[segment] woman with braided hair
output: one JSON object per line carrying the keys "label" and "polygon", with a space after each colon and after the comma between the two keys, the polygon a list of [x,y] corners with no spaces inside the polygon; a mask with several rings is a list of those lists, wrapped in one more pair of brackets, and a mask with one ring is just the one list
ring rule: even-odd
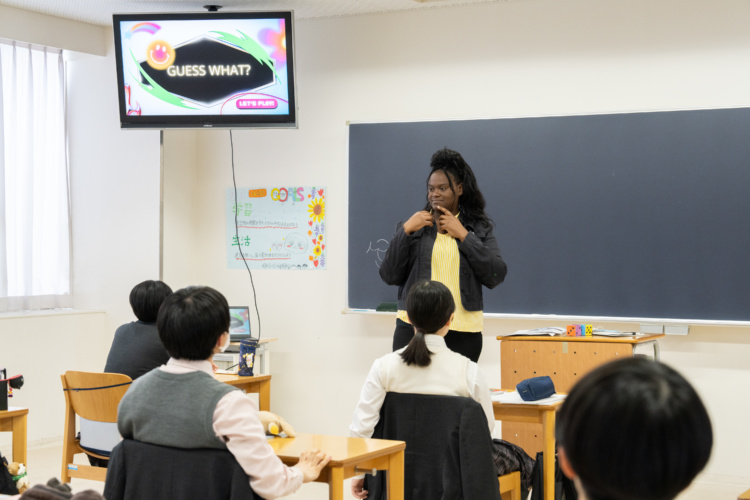
{"label": "woman with braided hair", "polygon": [[408,291],[417,280],[434,280],[445,284],[451,292],[456,306],[456,313],[445,339],[448,348],[477,362],[482,349],[483,311],[482,286],[491,289],[503,282],[508,271],[492,231],[493,224],[484,211],[486,204],[471,168],[458,152],[444,148],[433,154],[430,164],[431,170],[427,180],[427,198],[425,207],[397,226],[379,271],[384,283],[399,286],[397,322],[393,342],[394,351],[406,346],[415,333],[406,313],[405,300]]}

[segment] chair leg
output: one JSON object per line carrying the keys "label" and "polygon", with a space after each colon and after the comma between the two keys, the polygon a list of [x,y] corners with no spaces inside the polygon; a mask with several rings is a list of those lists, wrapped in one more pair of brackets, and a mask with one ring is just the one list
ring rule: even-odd
{"label": "chair leg", "polygon": [[68,473],[68,464],[73,463],[75,453],[76,453],[79,448],[75,438],[75,415],[72,410],[69,407],[66,414],[64,434],[63,453],[62,459],[61,482],[68,483],[72,480]]}

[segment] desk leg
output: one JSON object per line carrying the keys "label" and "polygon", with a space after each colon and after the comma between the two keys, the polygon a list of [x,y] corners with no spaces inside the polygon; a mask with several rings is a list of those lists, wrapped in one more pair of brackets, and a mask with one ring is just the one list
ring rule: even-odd
{"label": "desk leg", "polygon": [[259,392],[259,407],[260,411],[270,411],[270,380],[260,383]]}
{"label": "desk leg", "polygon": [[555,410],[552,411],[545,411],[543,414],[543,420],[542,424],[543,428],[544,448],[543,462],[544,472],[544,500],[555,500]]}
{"label": "desk leg", "polygon": [[329,500],[343,500],[344,472],[343,467],[331,467],[329,473]]}
{"label": "desk leg", "polygon": [[388,472],[387,477],[387,482],[388,500],[404,500],[404,466],[405,454],[404,449],[389,456]]}
{"label": "desk leg", "polygon": [[13,461],[22,463],[28,467],[27,458],[27,415],[23,415],[12,418],[12,457]]}

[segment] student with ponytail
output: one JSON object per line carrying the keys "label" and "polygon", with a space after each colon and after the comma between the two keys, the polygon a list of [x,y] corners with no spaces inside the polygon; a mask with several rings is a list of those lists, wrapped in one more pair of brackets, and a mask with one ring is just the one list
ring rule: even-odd
{"label": "student with ponytail", "polygon": [[[380,412],[387,392],[470,397],[479,402],[485,411],[490,432],[494,429],[495,420],[488,386],[476,363],[447,348],[444,338],[448,332],[454,315],[455,306],[451,292],[444,284],[436,281],[419,281],[411,288],[405,301],[408,317],[415,332],[406,347],[377,359],[373,364],[363,387],[350,427],[350,436],[370,438],[380,418]],[[366,498],[367,492],[363,490],[363,479],[352,479],[352,492],[356,498]]]}
{"label": "student with ponytail", "polygon": [[507,269],[492,231],[493,224],[484,211],[486,203],[471,168],[458,152],[445,148],[433,154],[430,164],[431,169],[427,182],[427,202],[423,209],[398,225],[379,270],[381,277],[386,284],[398,286],[398,310],[393,342],[394,351],[407,345],[414,334],[405,309],[406,294],[417,280],[430,279],[438,281],[448,286],[456,305],[455,316],[444,341],[448,347],[476,362],[482,351],[483,313],[482,286],[492,289],[504,281]]}

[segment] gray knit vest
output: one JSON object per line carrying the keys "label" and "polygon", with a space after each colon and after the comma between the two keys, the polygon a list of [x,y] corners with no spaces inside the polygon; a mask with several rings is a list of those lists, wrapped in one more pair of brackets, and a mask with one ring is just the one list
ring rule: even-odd
{"label": "gray knit vest", "polygon": [[213,415],[218,401],[225,395],[236,388],[216,380],[212,376],[200,371],[196,371],[184,374],[174,374],[155,369],[135,380],[121,401],[118,410],[118,430],[123,437],[158,445],[182,448],[211,448],[226,449],[226,444],[213,432]]}

